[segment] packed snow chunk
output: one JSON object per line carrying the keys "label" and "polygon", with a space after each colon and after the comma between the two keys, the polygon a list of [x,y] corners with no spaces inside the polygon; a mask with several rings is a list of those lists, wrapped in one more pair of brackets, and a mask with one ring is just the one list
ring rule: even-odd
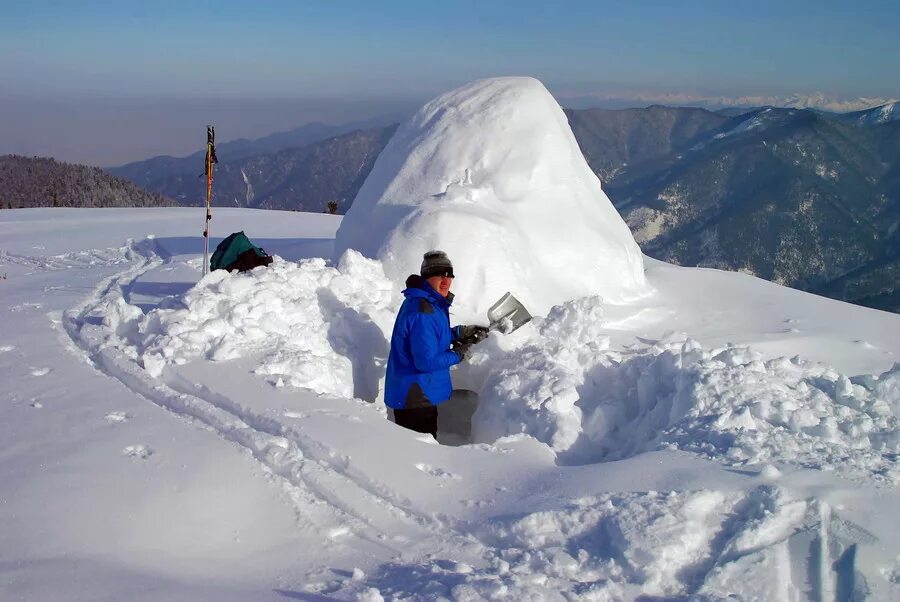
{"label": "packed snow chunk", "polygon": [[[202,358],[218,361],[259,355],[259,364],[254,372],[268,377],[276,386],[291,385],[324,394],[371,399],[377,397],[388,349],[386,333],[390,327],[396,302],[392,283],[385,278],[379,263],[350,250],[335,269],[319,258],[292,263],[277,258],[269,267],[244,273],[212,272],[181,298],[179,308],[155,310],[137,319],[137,325],[130,329],[119,324],[119,333],[134,333],[130,338],[137,349],[135,354],[150,373],[157,377],[165,366]],[[120,316],[135,318],[126,312],[118,312]]]}
{"label": "packed snow chunk", "polygon": [[578,403],[586,370],[603,361],[603,351],[609,348],[609,337],[602,333],[602,298],[595,296],[576,300],[553,308],[545,320],[540,320],[538,335],[517,350],[491,359],[489,373],[482,388],[479,406],[472,423],[474,441],[492,442],[501,437],[523,433],[549,444],[556,451],[563,452],[571,448],[583,431],[583,415]]}
{"label": "packed snow chunk", "polygon": [[553,304],[597,293],[612,301],[642,295],[646,289],[641,253],[629,230],[601,188],[601,184],[584,159],[562,109],[540,82],[532,78],[514,77],[476,81],[432,100],[399,129],[381,154],[337,232],[335,247],[337,255],[351,248],[383,261],[386,275],[396,283],[419,270],[423,253],[433,248],[446,251],[454,264],[457,317],[482,317],[491,303],[509,289],[535,314],[545,314]]}

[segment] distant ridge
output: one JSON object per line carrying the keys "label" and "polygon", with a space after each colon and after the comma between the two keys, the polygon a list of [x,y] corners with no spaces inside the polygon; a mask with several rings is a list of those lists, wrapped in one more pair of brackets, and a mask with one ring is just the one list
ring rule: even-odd
{"label": "distant ridge", "polygon": [[[283,132],[276,133],[253,140],[242,138],[217,144],[217,155],[232,161],[260,155],[275,153],[288,148],[298,148],[354,131],[385,127],[400,120],[398,115],[388,115],[363,121],[357,121],[336,125],[314,122]],[[157,188],[160,181],[176,176],[195,176],[202,171],[205,153],[205,149],[184,157],[176,157],[164,155],[105,169],[111,174],[129,179],[141,186],[152,189]]]}
{"label": "distant ridge", "polygon": [[898,102],[894,102],[875,107],[870,109],[843,114],[841,119],[861,125],[876,125],[900,120],[900,109],[898,109]]}
{"label": "distant ridge", "polygon": [[[284,148],[276,152],[260,154],[236,159],[227,153],[227,148],[216,149],[220,163],[216,167],[213,200],[215,206],[226,206],[322,212],[332,200],[337,203],[337,212],[343,214],[349,207],[379,154],[389,140],[397,126],[354,131],[299,147]],[[195,169],[189,173],[173,174],[153,179],[152,189],[175,199],[183,205],[200,205],[205,184],[199,180]]]}
{"label": "distant ridge", "polygon": [[[880,107],[854,117],[808,109],[761,108],[736,116],[654,157],[630,163],[609,161],[605,188],[646,254],[680,265],[739,270],[792,287],[885,310],[900,311],[900,121],[875,121],[866,117],[885,114]],[[627,148],[634,148],[640,140],[634,137],[639,127],[628,128]],[[591,149],[597,141],[580,139],[583,148]]]}

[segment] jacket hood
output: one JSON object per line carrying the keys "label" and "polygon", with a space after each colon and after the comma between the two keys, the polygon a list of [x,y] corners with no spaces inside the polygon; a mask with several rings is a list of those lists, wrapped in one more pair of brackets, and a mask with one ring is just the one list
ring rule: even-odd
{"label": "jacket hood", "polygon": [[402,291],[406,298],[428,298],[433,301],[445,305],[449,307],[452,303],[454,296],[452,292],[448,294],[447,298],[442,297],[423,277],[417,274],[411,274],[406,280],[405,284],[407,288]]}

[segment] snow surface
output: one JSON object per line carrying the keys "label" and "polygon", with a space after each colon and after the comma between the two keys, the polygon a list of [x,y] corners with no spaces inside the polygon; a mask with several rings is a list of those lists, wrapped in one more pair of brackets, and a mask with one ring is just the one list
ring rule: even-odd
{"label": "snow surface", "polygon": [[561,108],[538,80],[523,77],[480,80],[443,95],[427,104],[397,131],[378,159],[342,223],[336,237],[336,258],[350,247],[382,262],[386,274],[393,282],[417,272],[424,252],[434,248],[446,251],[453,262],[459,301],[456,311],[461,317],[482,318],[490,304],[510,289],[533,312],[544,313],[559,302],[591,294],[600,294],[610,300],[620,301],[646,293],[641,254],[626,225],[602,190],[599,180],[586,163]]}
{"label": "snow surface", "polygon": [[[0,378],[9,385],[0,396],[0,599],[23,600],[813,600],[890,600],[900,598],[900,535],[897,457],[900,452],[900,316],[820,298],[741,274],[676,267],[631,254],[633,242],[594,179],[581,178],[582,157],[573,160],[563,116],[534,79],[503,79],[473,84],[433,102],[400,131],[361,196],[368,218],[279,212],[216,209],[215,233],[241,230],[277,257],[271,266],[243,274],[216,272],[200,277],[199,209],[16,210],[0,212],[0,289],[7,306],[0,314]],[[509,335],[494,334],[452,373],[455,386],[469,391],[441,407],[439,441],[395,426],[380,401],[389,336],[406,273],[416,269],[422,249],[443,246],[458,265],[453,323],[476,318],[508,287],[530,307],[535,320]],[[446,181],[436,200],[422,195],[452,167],[471,169],[458,185]],[[533,266],[528,279],[508,269],[515,257]],[[532,193],[518,179],[548,187],[547,194]],[[554,210],[568,203],[584,220]],[[587,224],[597,225],[602,236],[585,236]],[[504,130],[518,144],[503,146]],[[342,249],[356,238],[361,251]],[[585,277],[565,279],[579,266]],[[469,148],[460,131],[477,138]]]}
{"label": "snow surface", "polygon": [[316,257],[337,227],[338,217],[220,209],[215,218],[222,233],[240,228],[281,256],[272,267],[247,274],[213,273],[200,281],[194,209],[16,210],[1,215],[5,310],[0,319],[0,374],[11,384],[3,399],[0,525],[0,599],[72,600],[499,599],[634,599],[642,595],[704,599],[846,599],[847,592],[887,601],[899,593],[896,448],[898,317],[792,291],[745,275],[677,268],[648,260],[647,277],[656,293],[629,304],[602,303],[596,295],[562,303],[509,337],[492,337],[454,378],[480,392],[473,444],[442,446],[393,425],[373,397],[400,284],[384,278],[380,263],[350,252],[334,267]]}

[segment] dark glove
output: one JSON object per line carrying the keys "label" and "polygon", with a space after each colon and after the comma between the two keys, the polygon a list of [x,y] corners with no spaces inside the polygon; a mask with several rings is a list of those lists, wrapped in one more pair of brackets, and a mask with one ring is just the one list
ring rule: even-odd
{"label": "dark glove", "polygon": [[458,355],[460,359],[460,363],[464,362],[470,358],[472,354],[472,350],[471,348],[472,344],[468,343],[464,343],[456,342],[452,347],[452,351]]}
{"label": "dark glove", "polygon": [[486,339],[489,333],[489,328],[477,325],[461,325],[456,327],[457,329],[457,338],[460,343],[469,344],[476,344]]}

